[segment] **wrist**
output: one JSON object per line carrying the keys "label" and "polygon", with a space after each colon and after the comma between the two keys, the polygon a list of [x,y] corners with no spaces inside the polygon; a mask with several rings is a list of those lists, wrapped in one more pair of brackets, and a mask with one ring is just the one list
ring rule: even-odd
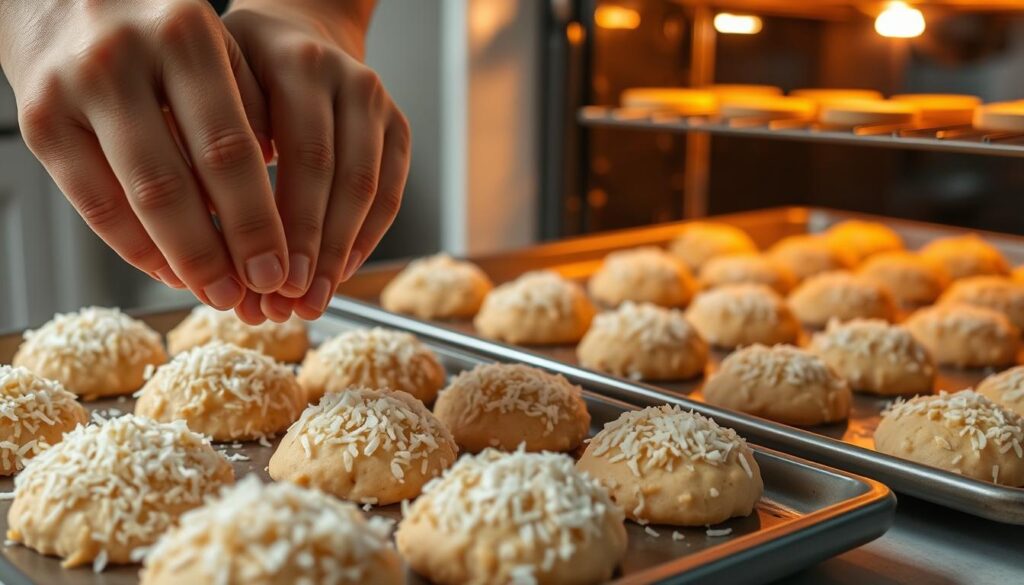
{"label": "wrist", "polygon": [[331,0],[289,0],[285,2],[278,0],[233,0],[227,12],[250,11],[291,22],[334,43],[351,55],[362,61],[365,53],[365,38],[372,13],[372,3]]}

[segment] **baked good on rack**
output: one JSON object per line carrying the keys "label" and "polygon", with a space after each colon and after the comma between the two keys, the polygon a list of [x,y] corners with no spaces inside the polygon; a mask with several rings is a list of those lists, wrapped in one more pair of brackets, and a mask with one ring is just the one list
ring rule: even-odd
{"label": "baked good on rack", "polygon": [[579,386],[573,385],[562,376],[521,364],[486,364],[458,374],[440,394],[433,413],[451,432],[460,449],[474,454],[491,447],[512,452],[524,444],[526,451],[571,451],[577,448],[588,435],[590,418]]}
{"label": "baked good on rack", "polygon": [[934,240],[920,249],[920,253],[924,258],[942,264],[953,280],[971,276],[991,274],[998,275],[1005,275],[1010,273],[1010,266],[1000,251],[975,234],[942,238]]}
{"label": "baked good on rack", "polygon": [[1017,366],[989,376],[979,383],[976,389],[977,393],[987,398],[993,402],[1024,417],[1024,366]]}
{"label": "baked good on rack", "polygon": [[979,97],[973,95],[957,94],[900,94],[891,96],[891,100],[898,102],[907,102],[917,107],[920,113],[920,123],[927,126],[934,126],[971,124],[975,109],[982,104]]}
{"label": "baked good on rack", "polygon": [[886,286],[874,280],[862,277],[848,271],[834,271],[817,274],[804,280],[789,296],[788,303],[795,316],[806,326],[821,328],[832,319],[844,321],[856,318],[875,318],[890,321],[895,320],[896,306],[893,297]]}
{"label": "baked good on rack", "polygon": [[704,399],[709,403],[791,425],[810,426],[845,420],[849,413],[852,397],[849,385],[818,356],[790,345],[769,346],[757,344],[736,351],[725,358],[703,388]]}
{"label": "baked good on rack", "polygon": [[869,89],[829,88],[804,88],[790,91],[789,95],[810,99],[820,104],[833,101],[854,100],[879,100],[883,99],[883,95],[876,90]]}
{"label": "baked good on rack", "polygon": [[402,390],[430,405],[445,382],[445,371],[435,354],[412,334],[378,327],[368,329],[355,329],[344,332],[328,340],[307,354],[298,374],[298,381],[305,391],[309,402],[314,403],[326,393],[337,392],[356,386]]}
{"label": "baked good on rack", "polygon": [[708,345],[680,310],[668,309],[649,304],[636,304],[627,302],[614,311],[599,314],[576,349],[581,366],[637,380],[684,380],[702,375],[708,359]]}
{"label": "baked good on rack", "polygon": [[903,250],[904,246],[902,238],[892,229],[882,223],[858,220],[846,220],[838,223],[830,227],[824,234],[828,242],[834,247],[848,250],[854,254],[858,263],[876,254],[884,252]]}
{"label": "baked good on rack", "polygon": [[95,570],[102,570],[108,563],[124,564],[138,561],[147,548],[176,523],[181,514],[202,504],[205,497],[216,493],[221,487],[234,481],[233,469],[223,455],[214,450],[206,438],[188,429],[183,421],[160,423],[131,414],[92,425],[79,427],[64,436],[64,440],[33,459],[15,480],[14,500],[9,513],[7,539],[22,544],[43,554],[61,557],[66,568],[92,563]]}
{"label": "baked good on rack", "polygon": [[912,252],[901,251],[882,252],[869,258],[858,268],[858,274],[881,283],[887,287],[899,304],[905,307],[916,307],[934,302],[950,283],[951,279],[944,265]]}
{"label": "baked good on rack", "polygon": [[811,119],[815,113],[816,105],[813,101],[804,98],[788,96],[754,95],[730,95],[722,98],[719,107],[719,114],[724,118],[745,117],[775,119]]}
{"label": "baked good on rack", "polygon": [[297,418],[306,405],[306,396],[290,368],[259,352],[217,341],[180,353],[167,364],[160,366],[137,394],[135,414],[164,422],[184,419],[190,429],[208,436],[217,441],[236,441],[255,440],[273,436],[283,431]]}
{"label": "baked good on rack", "polygon": [[698,280],[701,286],[707,289],[736,284],[760,284],[770,287],[780,294],[785,295],[796,285],[796,278],[790,269],[760,254],[743,253],[712,258],[701,267]]}
{"label": "baked good on rack", "polygon": [[341,392],[327,394],[315,405],[308,407],[286,433],[270,460],[268,471],[272,479],[289,481],[305,487],[312,487],[347,500],[384,506],[418,496],[424,484],[450,466],[456,460],[457,448],[450,432],[421,402],[405,392],[354,387]]}
{"label": "baked good on rack", "polygon": [[67,390],[88,400],[106,396],[128,394],[142,386],[147,367],[162,364],[168,360],[158,334],[145,324],[126,315],[117,309],[89,307],[73,313],[59,314],[38,329],[24,332],[24,340],[13,359],[13,365],[25,367],[39,376],[60,382]]}
{"label": "baked good on rack", "polygon": [[626,553],[627,539],[623,513],[597,481],[575,470],[570,457],[552,453],[505,453],[489,449],[476,456],[464,456],[439,479],[428,484],[423,495],[412,504],[399,525],[395,536],[398,550],[416,573],[439,585],[506,583],[535,583],[539,585],[586,585],[608,581]]}
{"label": "baked good on rack", "polygon": [[993,309],[1002,313],[1019,329],[1024,328],[1024,284],[1003,276],[982,275],[964,278],[956,281],[947,289],[939,299],[939,303],[961,303]]}
{"label": "baked good on rack", "polygon": [[172,356],[216,340],[244,348],[253,349],[270,356],[279,362],[292,363],[301,361],[309,347],[308,334],[304,322],[296,318],[280,323],[269,321],[259,325],[250,325],[240,320],[233,311],[220,311],[205,305],[201,305],[194,308],[186,318],[167,334],[168,349]]}
{"label": "baked good on rack", "polygon": [[980,129],[989,131],[1018,133],[1024,131],[1024,101],[1020,100],[990,103],[979,106],[975,109],[972,121],[974,127]]}
{"label": "baked good on rack", "polygon": [[938,364],[955,366],[963,368],[980,367],[998,367],[1015,363],[1019,347],[1020,332],[1003,314],[991,309],[958,303],[943,303],[917,310],[903,323],[928,350]]}
{"label": "baked good on rack", "polygon": [[393,279],[385,286],[380,296],[382,306],[387,310],[411,315],[424,319],[456,319],[473,317],[479,309],[485,296],[494,288],[490,278],[476,265],[466,261],[455,260],[444,253],[412,261]]}
{"label": "baked good on rack", "polygon": [[727,224],[715,222],[691,222],[684,225],[669,246],[670,253],[681,259],[692,271],[698,271],[705,262],[715,257],[733,254],[757,252],[757,246],[749,236],[740,228]]}
{"label": "baked good on rack", "polygon": [[799,282],[819,273],[852,268],[856,263],[856,258],[850,251],[834,247],[823,237],[819,235],[796,235],[784,238],[772,246],[767,253],[769,258],[789,269],[796,277]]}
{"label": "baked good on rack", "polygon": [[0,423],[0,469],[0,477],[11,475],[22,469],[27,461],[63,439],[63,434],[88,421],[86,410],[77,402],[75,395],[68,392],[57,382],[39,377],[24,368],[0,365]]}
{"label": "baked good on rack", "polygon": [[933,361],[927,350],[906,328],[876,319],[855,319],[842,323],[835,321],[830,322],[825,332],[815,334],[808,350],[817,355],[834,371],[847,381],[852,389],[880,395],[921,394],[931,393],[935,378],[935,369]]}
{"label": "baked good on rack", "polygon": [[800,325],[781,296],[766,286],[754,284],[741,284],[724,286],[699,294],[686,312],[687,319],[697,330],[702,338],[716,347],[733,348],[754,343],[774,344],[796,342],[800,333]]}
{"label": "baked good on rack", "polygon": [[552,271],[536,271],[526,273],[515,280],[501,285],[488,294],[474,321],[474,326],[483,336],[514,344],[537,345],[564,344],[577,342],[587,330],[596,310],[579,285],[564,278]]}
{"label": "baked good on rack", "polygon": [[668,111],[687,116],[706,115],[715,113],[717,106],[715,95],[710,91],[703,89],[668,87],[641,87],[625,89],[621,96],[621,105],[625,108],[651,112]]}
{"label": "baked good on rack", "polygon": [[846,127],[889,124],[910,125],[920,123],[920,108],[914,104],[907,102],[898,102],[874,99],[862,100],[855,99],[843,100],[836,99],[820,103],[818,118],[823,124]]}
{"label": "baked good on rack", "polygon": [[626,301],[645,302],[671,307],[684,307],[689,303],[696,290],[696,284],[689,270],[682,261],[660,248],[648,246],[613,252],[606,256],[599,270],[592,275],[588,283],[588,289],[591,297],[603,305],[614,307]]}
{"label": "baked good on rack", "polygon": [[875,447],[880,452],[949,471],[971,478],[1016,487],[1024,486],[1024,418],[998,405],[969,389],[951,394],[943,391],[936,395],[916,397],[907,401],[899,400],[884,412],[874,435]]}

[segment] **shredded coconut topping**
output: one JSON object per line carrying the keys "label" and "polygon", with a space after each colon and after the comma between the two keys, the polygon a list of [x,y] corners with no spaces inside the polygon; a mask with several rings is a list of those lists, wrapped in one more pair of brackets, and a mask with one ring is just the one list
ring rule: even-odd
{"label": "shredded coconut topping", "polygon": [[744,323],[773,323],[778,321],[780,313],[788,310],[783,300],[773,289],[761,284],[737,284],[716,288],[698,295],[691,306],[689,311],[726,316],[739,319]]}
{"label": "shredded coconut topping", "polygon": [[919,396],[907,401],[898,399],[883,412],[883,417],[894,420],[918,416],[940,422],[946,427],[968,437],[975,450],[984,450],[989,443],[1000,453],[1007,453],[1012,449],[1018,458],[1024,457],[1022,450],[1024,443],[1024,418],[999,406],[971,390],[965,390],[950,394],[942,390],[938,395]]}
{"label": "shredded coconut topping", "polygon": [[42,428],[57,424],[68,418],[82,423],[86,422],[85,410],[77,403],[75,395],[65,390],[60,383],[39,377],[25,368],[0,365],[0,466],[6,469],[21,470],[25,460],[39,454],[50,446],[45,441],[35,438]]}
{"label": "shredded coconut topping", "polygon": [[617,251],[607,255],[602,263],[601,271],[618,280],[633,281],[650,279],[667,283],[677,283],[681,278],[688,277],[688,270],[682,262],[661,248],[649,246],[635,248]]}
{"label": "shredded coconut topping", "polygon": [[866,358],[880,358],[896,364],[904,363],[921,365],[930,363],[927,351],[912,335],[906,328],[892,324],[880,319],[855,319],[844,322],[832,319],[829,323],[825,332],[815,335],[813,342],[814,348],[824,351],[838,348]]}
{"label": "shredded coconut topping", "polygon": [[635,341],[648,348],[669,347],[673,348],[700,343],[699,335],[696,330],[686,319],[682,311],[674,309],[668,309],[648,303],[635,303],[628,301],[615,310],[602,313],[596,316],[591,327],[592,331],[605,333],[626,340]]}
{"label": "shredded coconut topping", "polygon": [[575,283],[569,281],[552,271],[527,272],[515,280],[498,286],[485,298],[482,310],[509,309],[544,312],[555,317],[572,314],[575,299],[585,296],[582,289]]}
{"label": "shredded coconut topping", "polygon": [[754,344],[730,354],[721,364],[720,370],[728,369],[739,373],[740,381],[746,384],[786,384],[799,387],[811,385],[819,385],[826,388],[841,389],[845,384],[842,379],[835,375],[820,358],[794,346],[781,344],[770,347],[760,344]]}
{"label": "shredded coconut topping", "polygon": [[243,347],[255,349],[262,352],[267,349],[268,342],[285,340],[295,336],[305,335],[305,326],[301,320],[293,318],[279,324],[270,320],[258,325],[249,325],[238,318],[233,311],[220,311],[205,305],[198,305],[191,313],[187,320],[199,327],[209,331],[212,340],[229,342]]}
{"label": "shredded coconut topping", "polygon": [[443,292],[455,288],[464,288],[476,281],[489,282],[488,278],[479,267],[469,262],[456,260],[446,254],[439,254],[414,260],[394,279],[402,282],[404,286],[434,290]]}
{"label": "shredded coconut topping", "polygon": [[990,338],[1015,337],[1014,327],[1003,314],[992,309],[961,303],[944,303],[916,311],[907,321],[908,326],[919,327],[934,339],[950,334],[969,336],[982,336]]}
{"label": "shredded coconut topping", "polygon": [[335,370],[345,372],[353,383],[374,387],[390,387],[402,390],[420,388],[429,382],[434,370],[423,365],[438,363],[433,353],[412,334],[378,327],[348,330],[321,344],[316,351],[317,356]]}

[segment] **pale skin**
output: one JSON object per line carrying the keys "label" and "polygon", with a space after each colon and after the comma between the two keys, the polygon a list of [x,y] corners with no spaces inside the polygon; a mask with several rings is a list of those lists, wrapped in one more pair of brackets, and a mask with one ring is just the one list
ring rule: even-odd
{"label": "pale skin", "polygon": [[[221,310],[233,309],[245,322],[282,321],[294,314],[309,320],[321,316],[336,286],[359,268],[379,242],[398,212],[408,172],[411,140],[408,123],[374,72],[363,64],[364,38],[376,0],[236,0],[221,20],[204,0],[0,0],[0,65],[15,91],[22,134],[27,144],[90,227],[127,262],[170,287],[189,289],[201,301]],[[278,159],[277,189],[272,188],[264,167],[276,151]]]}

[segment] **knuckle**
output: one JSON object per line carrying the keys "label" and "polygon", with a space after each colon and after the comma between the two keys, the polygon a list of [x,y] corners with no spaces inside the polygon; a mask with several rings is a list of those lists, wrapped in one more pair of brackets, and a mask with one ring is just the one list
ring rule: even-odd
{"label": "knuckle", "polygon": [[340,267],[342,261],[346,258],[351,247],[348,242],[340,238],[335,237],[326,239],[322,244],[321,248],[319,264],[334,269],[334,267]]}
{"label": "knuckle", "polygon": [[410,124],[402,112],[397,111],[395,119],[392,127],[393,137],[397,150],[404,156],[408,156],[411,154],[412,140],[412,134]]}
{"label": "knuckle", "polygon": [[402,192],[398,190],[389,190],[379,194],[375,203],[387,216],[393,219],[398,213],[401,207],[403,196]]}
{"label": "knuckle", "polygon": [[377,190],[378,178],[377,168],[371,166],[367,164],[353,166],[344,173],[345,188],[345,192],[353,201],[361,206],[369,205],[373,200]]}
{"label": "knuckle", "polygon": [[368,103],[373,103],[379,101],[384,92],[382,83],[380,79],[374,71],[366,67],[360,67],[354,75],[351,82],[352,86],[352,91],[364,101]]}
{"label": "knuckle", "polygon": [[296,159],[299,166],[304,170],[320,175],[324,175],[333,173],[335,164],[335,153],[333,147],[325,141],[321,140],[309,140],[300,144],[296,151]]}
{"label": "knuckle", "polygon": [[259,213],[249,212],[245,215],[240,217],[234,217],[229,220],[222,215],[221,218],[224,223],[225,231],[229,232],[232,236],[243,238],[248,238],[262,234],[270,233],[274,225],[272,217],[266,213]]}
{"label": "knuckle", "polygon": [[204,142],[200,148],[199,159],[204,166],[212,170],[229,170],[234,169],[243,164],[260,156],[259,150],[254,138],[246,131],[238,129],[223,131],[211,134]]}
{"label": "knuckle", "polygon": [[45,155],[53,151],[61,143],[60,133],[57,128],[57,123],[59,108],[56,98],[51,94],[44,92],[23,103],[19,110],[19,125],[26,143],[34,153]]}
{"label": "knuckle", "polygon": [[165,46],[178,47],[191,45],[209,29],[210,21],[208,12],[202,4],[193,2],[173,2],[163,10],[156,28],[157,37]]}
{"label": "knuckle", "polygon": [[129,245],[118,251],[121,257],[131,265],[147,270],[160,268],[162,261],[162,256],[153,243],[149,241],[135,240]]}
{"label": "knuckle", "polygon": [[222,258],[218,249],[209,244],[184,250],[175,255],[171,261],[175,272],[187,279],[202,274],[214,274],[224,271],[217,268],[221,266]]}
{"label": "knuckle", "polygon": [[74,82],[84,91],[88,91],[98,86],[105,87],[113,81],[121,80],[123,71],[133,55],[138,55],[140,43],[138,31],[127,25],[115,25],[108,29],[97,33],[87,40],[83,47],[70,62]]}
{"label": "knuckle", "polygon": [[183,178],[175,172],[165,169],[139,171],[128,183],[128,192],[138,209],[143,212],[161,212],[176,207],[180,202],[185,191],[185,183]]}
{"label": "knuckle", "polygon": [[121,206],[115,195],[111,194],[89,194],[91,195],[72,196],[73,203],[84,220],[95,229],[101,231],[106,228],[117,225],[121,219]]}
{"label": "knuckle", "polygon": [[292,214],[285,219],[285,229],[289,236],[289,240],[297,240],[315,242],[319,240],[321,236],[323,227],[323,218],[311,211]]}

